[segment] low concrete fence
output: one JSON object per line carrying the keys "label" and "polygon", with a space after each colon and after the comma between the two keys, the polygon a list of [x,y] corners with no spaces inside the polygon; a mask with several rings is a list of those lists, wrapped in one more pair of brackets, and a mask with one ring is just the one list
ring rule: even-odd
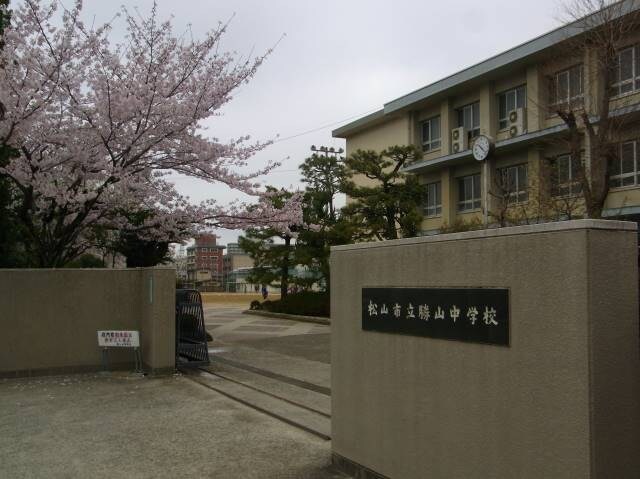
{"label": "low concrete fence", "polygon": [[[336,247],[331,252],[332,382],[332,443],[334,462],[355,475],[409,479],[485,479],[596,478],[637,479],[640,471],[640,355],[638,320],[637,226],[633,223],[584,220]],[[496,300],[495,310],[477,299],[491,295],[505,297],[508,302]],[[496,335],[472,337],[484,330]]]}
{"label": "low concrete fence", "polygon": [[[102,366],[102,350],[98,347],[97,330],[139,330],[143,364],[146,370],[153,374],[172,372],[175,367],[175,270],[167,268],[140,268],[136,269],[74,269],[56,270],[48,269],[0,270],[0,377],[11,377],[101,370]],[[112,369],[132,368],[134,359],[131,349],[112,348],[109,352],[109,364]]]}

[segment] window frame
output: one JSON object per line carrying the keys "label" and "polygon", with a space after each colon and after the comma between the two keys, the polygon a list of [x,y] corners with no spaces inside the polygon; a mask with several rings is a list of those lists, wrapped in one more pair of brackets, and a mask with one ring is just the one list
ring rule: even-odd
{"label": "window frame", "polygon": [[[508,125],[509,115],[512,110],[509,110],[507,97],[510,93],[515,95],[515,109],[527,107],[527,88],[526,84],[523,84],[497,94],[498,112],[498,129],[501,131],[505,131],[509,129]],[[523,102],[522,106],[518,106],[518,91],[523,90]],[[501,116],[501,103],[503,96],[505,99],[505,108],[504,117]]]}
{"label": "window frame", "polygon": [[[471,212],[480,210],[482,207],[482,190],[481,173],[474,173],[476,174],[467,175],[457,178],[458,182],[458,193],[457,212],[464,213]],[[470,198],[460,199],[466,191],[465,184],[466,179],[470,181],[472,194]],[[475,178],[478,177],[477,186],[477,197],[476,194],[476,183]]]}
{"label": "window frame", "polygon": [[[619,162],[619,173],[615,175],[609,174],[609,188],[615,190],[629,188],[636,188],[640,186],[640,173],[639,169],[640,165],[638,160],[638,155],[640,151],[640,140],[628,140],[620,143],[619,147],[617,162]],[[633,144],[633,171],[627,173],[623,173],[623,151],[624,145]],[[633,178],[634,180],[633,184],[624,184],[625,178]],[[613,185],[612,182],[619,179],[620,183],[619,185]],[[610,165],[610,172],[612,167]]]}
{"label": "window frame", "polygon": [[[551,78],[551,97],[549,103],[552,107],[564,105],[575,105],[579,108],[582,108],[584,101],[584,63],[577,63],[567,68],[555,72]],[[571,75],[571,71],[579,68],[580,74],[580,92],[576,94],[572,90]],[[559,97],[560,88],[559,87],[559,80],[562,75],[566,75],[567,79],[566,97],[561,99]]]}
{"label": "window frame", "polygon": [[[518,164],[510,165],[496,169],[496,173],[499,178],[509,177],[509,170],[515,170],[515,176],[516,184],[513,191],[510,190],[502,184],[500,185],[506,193],[507,204],[512,205],[525,204],[528,200],[528,191],[529,187],[528,176],[528,163],[520,163]],[[520,176],[520,171],[524,171],[525,179],[524,185],[521,185],[522,179]]]}
{"label": "window frame", "polygon": [[[441,119],[440,115],[435,116],[420,122],[420,130],[422,150],[424,152],[430,152],[435,151],[440,149],[442,144],[442,138]],[[433,137],[433,123],[436,119],[438,122],[438,126],[439,136],[436,138]],[[424,130],[425,125],[428,125],[429,133],[429,139],[425,141],[425,128]]]}
{"label": "window frame", "polygon": [[[574,197],[582,194],[582,180],[574,178],[574,158],[568,153],[566,154],[559,155],[552,159],[552,164],[553,172],[551,184],[551,197],[556,198],[561,198]],[[559,162],[566,159],[569,160],[567,171],[569,176],[569,180],[560,184],[559,177]],[[562,188],[568,188],[568,192],[559,193]],[[582,157],[579,161],[583,161]],[[554,189],[556,190],[554,194]]]}
{"label": "window frame", "polygon": [[[617,60],[616,71],[612,72],[614,76],[610,88],[613,90],[617,89],[617,92],[611,91],[611,99],[615,99],[640,92],[640,44],[634,44],[632,45],[628,45],[618,50],[617,55]],[[622,63],[619,61],[624,52],[628,51],[631,50],[631,79],[620,80],[621,76]],[[631,90],[623,92],[621,90],[624,85],[631,85]]]}
{"label": "window frame", "polygon": [[[438,181],[425,184],[426,197],[425,204],[423,210],[425,218],[432,218],[441,216],[442,212],[442,186],[441,181]],[[431,200],[430,190],[431,186],[435,188],[435,201],[431,205],[430,198]]]}
{"label": "window frame", "polygon": [[[471,117],[472,128],[467,128],[468,136],[469,140],[470,140],[480,135],[480,101],[475,101],[456,109],[457,117],[457,124],[459,128],[465,126],[464,123],[465,110],[470,109],[471,113],[470,117]],[[477,109],[477,125],[474,124],[475,118],[474,111],[474,107],[478,108]]]}

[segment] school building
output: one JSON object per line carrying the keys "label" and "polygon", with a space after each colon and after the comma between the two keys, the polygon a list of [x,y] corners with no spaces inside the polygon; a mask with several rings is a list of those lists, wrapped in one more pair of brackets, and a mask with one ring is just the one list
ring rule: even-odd
{"label": "school building", "polygon": [[[444,228],[462,224],[495,225],[508,218],[507,224],[533,223],[556,219],[578,218],[584,214],[578,161],[583,161],[589,169],[589,135],[580,135],[584,153],[582,159],[569,155],[569,130],[557,110],[574,111],[579,118],[585,112],[596,125],[605,87],[598,69],[595,47],[576,48],[587,31],[597,27],[598,15],[562,27],[387,103],[379,110],[333,131],[333,136],[346,139],[346,154],[350,155],[359,149],[381,151],[393,145],[414,145],[423,151],[423,157],[404,167],[405,172],[417,175],[426,186],[422,234],[437,234]],[[617,159],[610,166],[610,187],[602,216],[632,219],[640,218],[640,121],[640,30],[633,27],[617,45],[617,64],[605,88],[610,92],[610,116],[616,118]],[[640,7],[638,2],[631,1],[616,9],[615,22],[635,16]]]}

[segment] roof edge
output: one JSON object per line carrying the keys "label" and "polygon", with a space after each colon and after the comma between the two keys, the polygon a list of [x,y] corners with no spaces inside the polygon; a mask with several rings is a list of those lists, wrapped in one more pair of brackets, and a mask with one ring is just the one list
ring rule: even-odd
{"label": "roof edge", "polygon": [[380,109],[370,114],[353,121],[347,124],[332,131],[332,137],[337,138],[344,138],[348,134],[361,129],[375,123],[378,120],[380,120],[385,117],[385,113],[384,109]]}
{"label": "roof edge", "polygon": [[[588,16],[559,27],[471,66],[457,72],[428,85],[415,90],[384,104],[382,109],[344,125],[332,131],[332,137],[344,138],[349,134],[357,132],[390,114],[439,93],[492,72],[507,65],[524,59],[578,35],[585,31],[585,26],[591,25],[588,21],[601,11],[597,11]],[[623,0],[605,8],[612,8],[617,5],[621,7],[616,18],[640,9],[640,0]]]}

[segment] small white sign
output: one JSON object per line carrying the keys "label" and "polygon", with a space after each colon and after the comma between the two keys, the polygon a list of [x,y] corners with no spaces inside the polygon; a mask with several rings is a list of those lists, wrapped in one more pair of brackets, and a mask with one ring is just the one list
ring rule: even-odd
{"label": "small white sign", "polygon": [[136,348],[140,346],[139,331],[98,331],[98,343],[100,347],[132,347]]}

